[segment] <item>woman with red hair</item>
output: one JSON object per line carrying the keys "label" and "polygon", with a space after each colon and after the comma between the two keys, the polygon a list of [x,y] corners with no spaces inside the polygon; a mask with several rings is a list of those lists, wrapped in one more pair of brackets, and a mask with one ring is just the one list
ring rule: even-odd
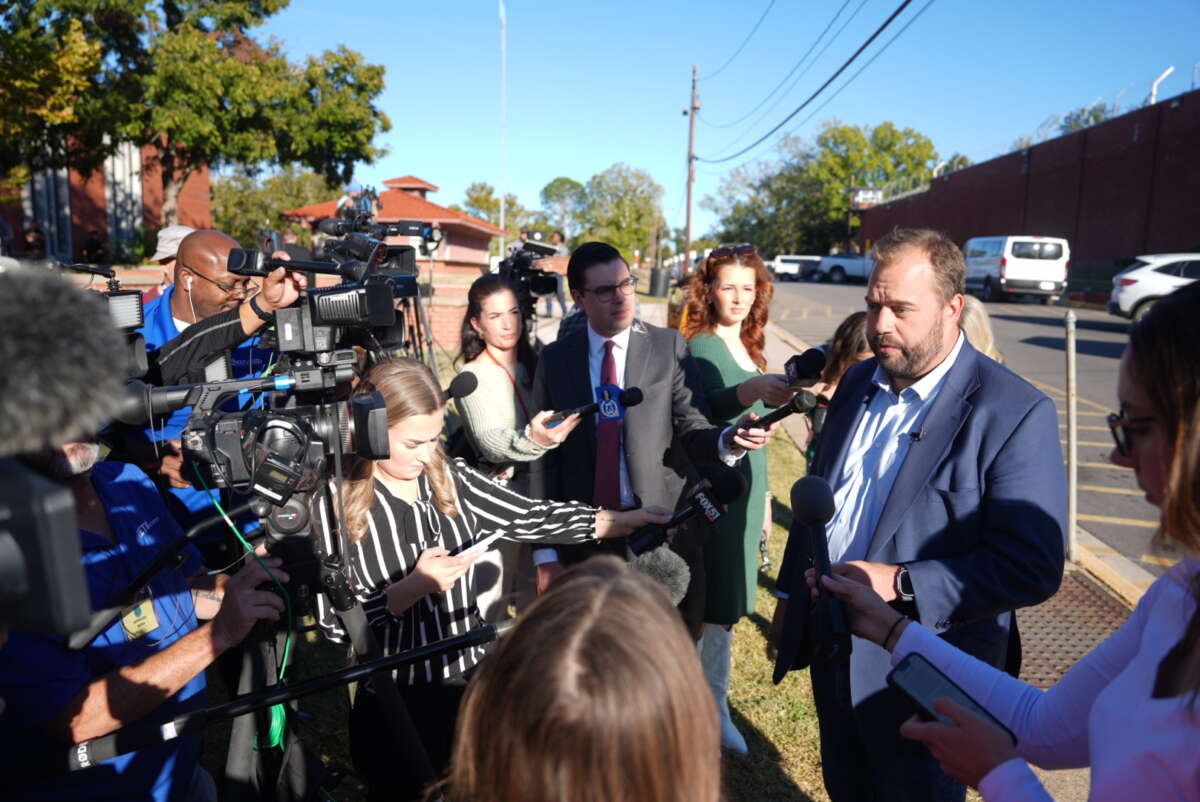
{"label": "woman with red hair", "polygon": [[[713,250],[690,280],[685,337],[699,366],[713,423],[721,426],[736,421],[748,411],[760,415],[788,401],[793,394],[782,375],[765,374],[764,329],[773,292],[770,275],[753,245],[723,245]],[[754,609],[757,581],[758,547],[766,516],[768,483],[766,451],[748,453],[737,465],[747,483],[747,493],[733,504],[717,524],[718,533],[705,544],[706,597],[703,635],[700,642],[701,658],[721,716],[721,745],[742,753],[748,750],[744,739],[731,722],[727,702],[732,626]]]}

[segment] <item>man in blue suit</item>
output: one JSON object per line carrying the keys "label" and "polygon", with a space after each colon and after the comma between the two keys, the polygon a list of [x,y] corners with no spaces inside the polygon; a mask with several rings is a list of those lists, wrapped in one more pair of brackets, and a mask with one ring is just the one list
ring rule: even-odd
{"label": "man in blue suit", "polygon": [[[1015,374],[974,350],[957,327],[963,304],[964,263],[960,250],[941,233],[899,228],[875,245],[877,264],[867,288],[868,336],[875,357],[849,369],[828,410],[822,443],[810,471],[830,482],[837,511],[826,529],[833,571],[871,585],[885,600],[977,658],[1017,674],[1021,649],[1013,610],[1045,601],[1058,589],[1063,572],[1066,486],[1055,408],[1051,400]],[[887,684],[888,654],[873,644],[855,637],[849,662],[814,662],[811,676],[820,725],[824,780],[831,800],[962,801],[966,788],[941,772],[923,745],[900,738],[897,727],[913,711]],[[807,531],[796,527],[790,535],[778,583],[781,598],[773,622],[779,649],[774,680],[808,663],[804,631],[810,599],[804,573],[812,563]]]}

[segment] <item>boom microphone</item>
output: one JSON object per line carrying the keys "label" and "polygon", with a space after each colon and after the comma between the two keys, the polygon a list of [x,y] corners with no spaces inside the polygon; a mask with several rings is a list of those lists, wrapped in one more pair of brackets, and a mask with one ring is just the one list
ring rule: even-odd
{"label": "boom microphone", "polygon": [[464,371],[456,375],[444,392],[446,401],[461,398],[469,395],[477,389],[478,383],[477,377],[474,373]]}
{"label": "boom microphone", "polygon": [[[806,413],[816,407],[818,403],[817,397],[807,390],[800,390],[791,400],[767,414],[750,423],[748,427],[766,429],[775,423],[795,413]],[[723,444],[727,450],[735,446],[734,439],[738,430],[735,426],[727,430],[723,437]]]}
{"label": "boom microphone", "polygon": [[[547,418],[545,422],[547,426],[554,426],[573,414],[579,414],[583,416],[597,412],[601,403],[597,401],[572,409],[557,412]],[[640,404],[643,400],[644,396],[640,388],[632,387],[622,391],[618,399],[621,406],[626,409]]]}
{"label": "boom microphone", "polygon": [[74,288],[62,276],[45,271],[16,268],[0,271],[0,364],[4,367],[0,383],[0,457],[36,451],[95,434],[121,405],[128,349],[109,312],[106,301],[98,294]]}
{"label": "boom microphone", "polygon": [[668,522],[661,525],[653,524],[642,528],[629,535],[628,546],[631,552],[638,555],[657,548],[665,542],[667,531],[680,525],[701,512],[710,524],[714,523],[724,515],[723,507],[740,498],[746,491],[746,481],[740,472],[732,468],[725,468],[693,495],[686,506],[676,512]]}

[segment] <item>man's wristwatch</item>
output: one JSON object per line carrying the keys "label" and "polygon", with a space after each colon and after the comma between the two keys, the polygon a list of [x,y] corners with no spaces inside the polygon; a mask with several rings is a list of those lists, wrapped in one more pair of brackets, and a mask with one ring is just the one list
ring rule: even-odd
{"label": "man's wristwatch", "polygon": [[895,591],[899,601],[909,603],[914,600],[914,593],[910,575],[906,566],[899,566],[895,575]]}
{"label": "man's wristwatch", "polygon": [[252,295],[248,300],[251,309],[259,319],[265,322],[272,322],[274,319],[273,313],[265,312],[259,305],[257,301],[257,295]]}

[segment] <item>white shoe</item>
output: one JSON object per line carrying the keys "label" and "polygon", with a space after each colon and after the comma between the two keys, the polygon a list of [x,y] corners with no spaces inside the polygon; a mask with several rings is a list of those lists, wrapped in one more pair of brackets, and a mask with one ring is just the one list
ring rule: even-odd
{"label": "white shoe", "polygon": [[721,743],[723,747],[740,754],[748,754],[748,746],[744,738],[732,722],[728,706],[727,699],[732,639],[732,632],[721,626],[705,623],[699,644],[700,656],[705,675],[712,691],[720,719]]}

